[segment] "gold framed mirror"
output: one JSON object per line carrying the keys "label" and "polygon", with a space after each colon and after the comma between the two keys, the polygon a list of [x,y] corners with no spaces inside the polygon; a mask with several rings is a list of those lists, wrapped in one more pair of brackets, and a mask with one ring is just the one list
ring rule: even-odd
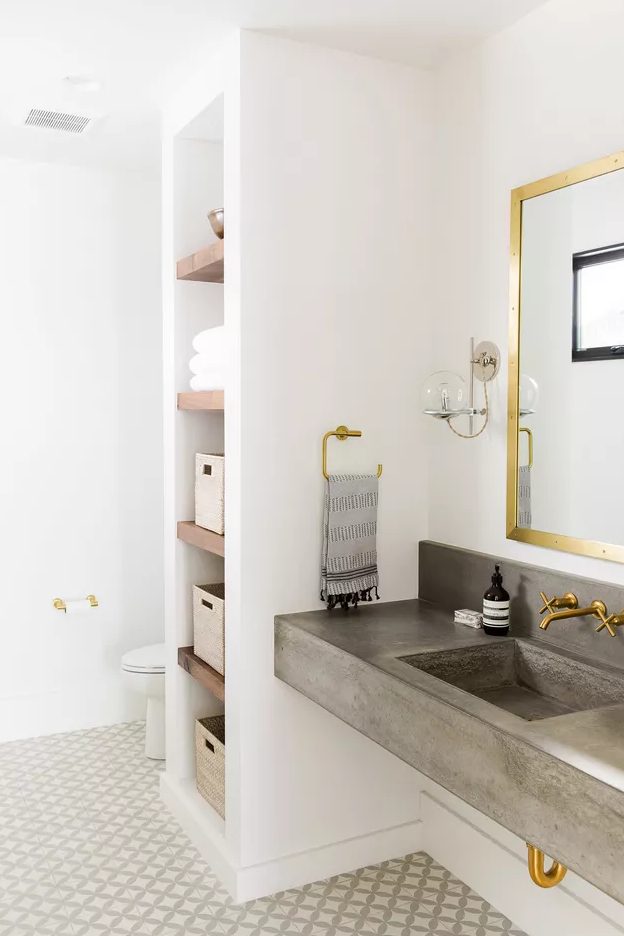
{"label": "gold framed mirror", "polygon": [[511,197],[510,294],[507,492],[507,539],[624,563],[624,512],[619,480],[624,464],[624,432],[621,427],[624,410],[624,171],[624,150],[512,190]]}

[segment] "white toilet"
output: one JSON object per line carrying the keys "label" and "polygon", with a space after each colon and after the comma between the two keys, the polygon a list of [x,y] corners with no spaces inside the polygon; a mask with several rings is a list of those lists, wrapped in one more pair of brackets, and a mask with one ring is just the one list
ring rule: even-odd
{"label": "white toilet", "polygon": [[129,651],[123,655],[121,665],[124,682],[128,689],[147,698],[146,718],[145,755],[151,759],[165,760],[165,645],[161,643],[142,647]]}

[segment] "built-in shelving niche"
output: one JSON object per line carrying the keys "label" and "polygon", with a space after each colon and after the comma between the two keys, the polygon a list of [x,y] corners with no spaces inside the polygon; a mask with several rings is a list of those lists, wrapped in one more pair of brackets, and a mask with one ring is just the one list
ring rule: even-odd
{"label": "built-in shelving niche", "polygon": [[[178,661],[167,696],[168,723],[175,726],[176,737],[168,749],[168,759],[161,785],[164,799],[188,831],[192,830],[221,850],[226,840],[226,823],[196,789],[194,746],[195,718],[222,711],[225,698],[225,678],[194,654],[190,591],[193,583],[216,581],[222,576],[226,538],[179,517],[180,503],[192,504],[192,468],[196,451],[223,451],[223,440],[224,390],[176,392],[176,411],[169,410],[169,469],[176,480],[168,501],[168,518],[176,523],[178,540],[185,544],[170,551],[171,561],[165,571],[169,588],[175,596],[166,623],[167,646],[174,651]],[[223,94],[219,95],[173,137],[172,172],[164,187],[171,194],[174,263],[170,253],[164,262],[173,266],[177,284],[170,294],[173,304],[166,312],[165,345],[173,348],[172,369],[164,374],[174,385],[186,368],[193,334],[224,319],[224,241],[212,239],[206,214],[210,208],[224,204],[223,160]],[[223,284],[214,286],[181,287],[184,282]]]}

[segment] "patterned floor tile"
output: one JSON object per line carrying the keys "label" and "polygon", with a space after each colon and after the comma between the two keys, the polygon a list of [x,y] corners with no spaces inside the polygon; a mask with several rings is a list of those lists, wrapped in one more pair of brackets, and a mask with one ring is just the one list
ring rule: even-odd
{"label": "patterned floor tile", "polygon": [[286,936],[416,936],[525,936],[504,917],[425,853],[407,856],[236,906],[159,799],[158,784],[162,764],[144,758],[142,723],[108,727],[0,745],[0,936]]}
{"label": "patterned floor tile", "polygon": [[447,931],[455,936],[524,936],[520,930],[514,926],[510,920],[500,913],[490,904],[465,885],[463,883],[460,889],[447,895],[442,913],[439,918],[440,923]]}

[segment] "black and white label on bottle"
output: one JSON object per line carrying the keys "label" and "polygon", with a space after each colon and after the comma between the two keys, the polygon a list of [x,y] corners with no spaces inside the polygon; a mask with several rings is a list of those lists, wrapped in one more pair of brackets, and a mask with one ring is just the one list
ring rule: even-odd
{"label": "black and white label on bottle", "polygon": [[509,611],[510,601],[492,601],[484,598],[483,603],[483,623],[492,627],[507,627],[509,623]]}

